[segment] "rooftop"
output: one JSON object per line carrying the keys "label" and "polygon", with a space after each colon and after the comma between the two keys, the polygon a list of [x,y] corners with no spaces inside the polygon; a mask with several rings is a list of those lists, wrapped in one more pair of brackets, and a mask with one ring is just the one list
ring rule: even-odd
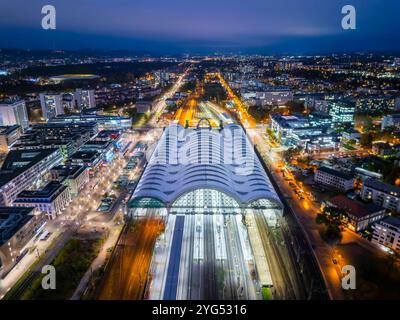
{"label": "rooftop", "polygon": [[355,200],[352,200],[343,195],[338,195],[326,201],[337,207],[345,209],[348,211],[349,215],[353,216],[357,218],[362,218],[371,214],[385,210],[380,207],[372,203],[368,204],[363,203]]}
{"label": "rooftop", "polygon": [[350,180],[354,178],[354,176],[352,175],[347,174],[329,167],[321,166],[323,167],[319,167],[317,170],[328,174],[331,175],[338,177],[345,180]]}
{"label": "rooftop", "polygon": [[400,187],[390,184],[386,183],[373,179],[366,179],[368,180],[364,181],[364,186],[367,187],[381,191],[388,194],[393,194],[391,195],[396,196],[400,197]]}
{"label": "rooftop", "polygon": [[222,130],[206,128],[186,129],[182,126],[173,124],[166,128],[140,180],[132,198],[152,198],[157,199],[167,205],[171,205],[181,196],[193,191],[203,189],[220,191],[236,200],[238,204],[245,206],[249,205],[254,201],[262,199],[270,200],[280,207],[281,202],[251,145],[242,127],[235,124],[228,125]]}
{"label": "rooftop", "polygon": [[21,127],[18,125],[14,125],[12,126],[0,126],[0,135],[8,135],[19,129]]}
{"label": "rooftop", "polygon": [[68,177],[75,178],[79,176],[86,168],[85,166],[75,165],[58,165],[60,166],[56,166],[51,169],[52,172],[57,172],[58,176],[64,177]]}
{"label": "rooftop", "polygon": [[69,158],[72,160],[78,160],[89,161],[93,161],[100,156],[100,153],[97,151],[77,151]]}
{"label": "rooftop", "polygon": [[0,187],[1,187],[17,176],[21,174],[39,162],[58,151],[59,149],[52,148],[50,149],[20,150],[11,150],[4,161],[0,171]]}
{"label": "rooftop", "polygon": [[393,226],[397,228],[400,228],[400,219],[396,217],[389,216],[385,218],[381,221],[384,222]]}
{"label": "rooftop", "polygon": [[15,201],[16,203],[25,202],[36,202],[34,201],[43,202],[51,202],[61,193],[68,187],[64,185],[57,181],[50,181],[44,188],[37,190],[25,190],[19,193]]}
{"label": "rooftop", "polygon": [[8,207],[0,206],[0,246],[9,240],[19,230],[28,222],[32,219],[35,208],[29,207]]}

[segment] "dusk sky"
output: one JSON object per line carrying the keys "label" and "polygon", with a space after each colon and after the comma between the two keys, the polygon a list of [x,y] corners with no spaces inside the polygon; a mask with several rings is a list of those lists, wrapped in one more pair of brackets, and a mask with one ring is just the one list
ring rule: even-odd
{"label": "dusk sky", "polygon": [[[0,48],[56,49],[104,49],[111,50],[124,49],[143,50],[155,53],[203,53],[216,51],[254,53],[318,53],[361,50],[400,51],[400,0],[394,0],[240,0],[205,0],[199,1],[177,0],[62,0],[0,0]],[[57,30],[41,30],[41,7],[47,4],[55,5],[57,12]],[[357,30],[342,30],[341,25],[341,8],[348,3],[356,7],[357,13]]]}

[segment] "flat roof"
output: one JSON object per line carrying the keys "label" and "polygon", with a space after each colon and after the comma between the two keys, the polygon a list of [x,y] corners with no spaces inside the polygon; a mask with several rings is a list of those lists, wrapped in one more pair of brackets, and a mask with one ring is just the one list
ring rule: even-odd
{"label": "flat roof", "polygon": [[0,246],[6,242],[28,222],[32,219],[35,208],[31,207],[12,207],[0,206]]}
{"label": "flat roof", "polygon": [[55,171],[60,175],[58,176],[66,177],[70,177],[74,178],[78,177],[81,173],[85,171],[86,167],[85,166],[77,165],[60,165],[52,168],[51,171]]}
{"label": "flat roof", "polygon": [[52,154],[60,150],[56,148],[50,148],[48,149],[20,150],[13,150],[9,151],[5,160],[4,161],[0,171],[0,187],[1,187],[17,176]]}
{"label": "flat roof", "polygon": [[389,194],[394,193],[399,197],[400,197],[400,187],[386,183],[373,179],[366,179],[368,180],[364,181],[364,186],[384,192]]}
{"label": "flat roof", "polygon": [[8,135],[19,129],[21,127],[18,125],[13,125],[11,126],[0,126],[0,135]]}
{"label": "flat roof", "polygon": [[393,226],[397,228],[400,228],[400,219],[396,217],[389,216],[385,218],[381,221],[384,222]]}
{"label": "flat roof", "polygon": [[17,203],[26,202],[32,202],[31,199],[36,199],[41,202],[50,202],[53,200],[68,187],[57,181],[50,181],[44,188],[37,190],[25,190],[19,193],[15,201]]}
{"label": "flat roof", "polygon": [[97,158],[101,155],[100,152],[96,151],[78,151],[71,155],[70,158],[72,160],[76,159],[76,160],[80,159],[86,161],[92,161]]}
{"label": "flat roof", "polygon": [[350,180],[354,178],[354,176],[347,174],[329,167],[322,166],[317,169],[319,171],[321,171],[330,175],[332,175],[340,178],[346,180]]}

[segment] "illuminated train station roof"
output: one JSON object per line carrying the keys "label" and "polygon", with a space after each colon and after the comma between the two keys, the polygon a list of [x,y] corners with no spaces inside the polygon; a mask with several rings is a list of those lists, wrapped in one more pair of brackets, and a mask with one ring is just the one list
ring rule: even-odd
{"label": "illuminated train station roof", "polygon": [[234,199],[238,206],[245,208],[261,200],[277,208],[282,208],[280,200],[254,151],[253,147],[242,127],[236,124],[229,124],[222,129],[200,128],[185,128],[178,124],[173,124],[166,128],[148,163],[132,197],[129,207],[170,207],[183,202],[184,197],[190,194],[194,195],[203,192],[207,200],[210,191],[217,191],[221,204],[229,204],[229,199]]}

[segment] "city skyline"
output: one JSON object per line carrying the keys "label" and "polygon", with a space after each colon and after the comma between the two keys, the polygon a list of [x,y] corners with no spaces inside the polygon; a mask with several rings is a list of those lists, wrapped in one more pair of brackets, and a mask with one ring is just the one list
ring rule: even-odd
{"label": "city skyline", "polygon": [[322,3],[315,0],[298,1],[288,0],[278,2],[250,0],[244,8],[241,1],[204,1],[200,3],[189,3],[179,0],[167,3],[158,0],[149,4],[142,1],[131,2],[119,0],[109,4],[103,1],[88,1],[72,2],[53,1],[49,3],[56,8],[57,30],[43,30],[40,25],[42,17],[41,9],[44,4],[40,1],[31,1],[26,4],[18,0],[11,3],[3,3],[0,15],[0,47],[5,48],[38,49],[104,49],[109,50],[126,49],[159,54],[203,53],[221,52],[273,54],[283,53],[302,54],[336,52],[373,51],[400,51],[400,44],[394,40],[400,23],[396,17],[400,4],[395,1],[352,1],[351,5],[356,7],[357,30],[342,30],[341,21],[344,15],[340,11],[348,2],[339,0]]}
{"label": "city skyline", "polygon": [[274,301],[398,300],[400,280],[400,84],[399,1],[389,0],[318,0],[252,0],[154,1],[135,0],[27,1],[15,0],[0,4],[0,300],[82,300],[82,307],[88,300],[148,300],[134,305],[154,315],[238,315],[250,317],[258,306],[267,314]]}

